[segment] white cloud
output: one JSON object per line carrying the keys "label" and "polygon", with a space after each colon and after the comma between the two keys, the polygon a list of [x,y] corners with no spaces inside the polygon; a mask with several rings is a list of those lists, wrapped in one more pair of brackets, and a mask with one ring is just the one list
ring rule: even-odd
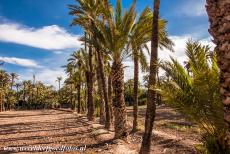
{"label": "white cloud", "polygon": [[25,67],[36,68],[40,68],[41,66],[37,64],[34,60],[28,59],[19,58],[13,57],[0,57],[0,61],[4,61],[3,62],[17,65]]}
{"label": "white cloud", "polygon": [[178,6],[178,8],[176,8],[176,12],[181,13],[184,15],[189,16],[202,16],[206,15],[206,11],[205,4],[206,4],[205,0],[185,0],[187,1],[183,1],[185,2],[181,4],[183,5]]}
{"label": "white cloud", "polygon": [[33,76],[34,73],[36,80],[36,81],[40,81],[47,85],[51,85],[55,87],[57,90],[58,86],[58,85],[57,81],[56,83],[57,77],[61,76],[63,78],[62,83],[63,83],[67,76],[66,75],[64,71],[65,70],[61,68],[55,69],[45,68],[43,69],[35,70],[29,69],[22,71],[24,72],[19,72],[18,74],[20,75],[20,79],[23,80],[32,80]]}
{"label": "white cloud", "polygon": [[7,22],[9,23],[1,23],[0,26],[0,41],[13,43],[39,48],[50,50],[72,49],[80,48],[81,44],[80,40],[79,42],[78,40],[79,36],[68,33],[64,28],[60,27],[57,25],[46,26],[39,28],[35,29],[37,28],[26,27],[26,26],[15,23],[11,23]]}

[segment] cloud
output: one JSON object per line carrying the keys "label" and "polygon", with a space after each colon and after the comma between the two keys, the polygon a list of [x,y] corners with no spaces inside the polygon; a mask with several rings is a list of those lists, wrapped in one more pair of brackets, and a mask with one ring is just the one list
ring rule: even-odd
{"label": "cloud", "polygon": [[37,48],[45,49],[49,50],[53,50],[74,49],[79,48],[81,47],[81,43],[82,42],[78,41],[79,36],[68,33],[64,28],[60,27],[57,25],[46,26],[39,28],[33,28],[18,24],[16,23],[4,22],[0,24],[0,42],[6,42],[19,44]]}
{"label": "cloud", "polygon": [[185,0],[187,1],[183,1],[185,2],[177,8],[176,7],[176,12],[180,13],[180,14],[182,13],[183,15],[195,17],[200,16],[205,16],[207,14],[206,11],[205,4],[206,4],[205,0]]}
{"label": "cloud", "polygon": [[57,81],[56,83],[57,77],[61,76],[63,78],[62,83],[64,82],[64,81],[67,77],[64,71],[64,69],[60,68],[56,69],[45,68],[36,70],[31,69],[23,70],[23,72],[19,72],[18,74],[19,74],[21,80],[32,80],[33,76],[34,73],[36,80],[36,81],[40,81],[47,85],[51,85],[55,87],[57,90],[58,86],[58,85]]}
{"label": "cloud", "polygon": [[25,67],[34,68],[41,68],[41,66],[37,64],[34,60],[28,59],[19,58],[13,57],[0,57],[0,61],[4,61],[3,62],[17,65]]}

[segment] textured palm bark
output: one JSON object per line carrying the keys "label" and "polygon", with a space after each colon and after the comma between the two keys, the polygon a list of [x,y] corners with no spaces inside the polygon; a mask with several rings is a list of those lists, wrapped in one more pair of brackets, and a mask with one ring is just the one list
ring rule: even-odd
{"label": "textured palm bark", "polygon": [[138,73],[139,67],[139,59],[137,54],[135,54],[134,57],[134,92],[133,96],[134,100],[133,107],[133,127],[132,132],[136,132],[138,129],[138,86],[139,78],[138,76],[139,72]]}
{"label": "textured palm bark", "polygon": [[113,97],[112,96],[112,74],[110,73],[108,77],[108,99],[110,113],[111,123],[112,125],[114,120],[114,115],[113,111],[112,102]]}
{"label": "textured palm bark", "polygon": [[89,71],[87,73],[88,80],[87,85],[87,89],[88,99],[87,97],[88,103],[88,120],[90,121],[94,121],[95,119],[95,113],[94,115],[95,108],[93,98],[93,76],[94,78],[93,67],[92,63],[93,53],[92,46],[90,46],[89,49]]}
{"label": "textured palm bark", "polygon": [[81,108],[82,104],[81,106],[81,85],[79,82],[77,85],[77,95],[78,105],[77,109],[78,107],[78,113],[81,113],[82,106]]}
{"label": "textured palm bark", "polygon": [[105,107],[105,111],[106,115],[105,120],[105,127],[106,129],[110,129],[111,125],[110,107],[111,105],[108,100],[108,86],[107,84],[105,75],[104,70],[104,63],[103,56],[100,50],[97,50],[98,61],[99,71],[101,79],[103,93],[104,97]]}
{"label": "textured palm bark", "polygon": [[145,121],[145,131],[143,137],[142,143],[140,151],[140,154],[148,154],[150,153],[151,145],[151,139],[153,126],[156,112],[156,93],[154,89],[153,91],[153,86],[156,85],[156,80],[157,68],[156,61],[157,63],[158,51],[158,26],[159,12],[160,0],[155,0],[154,3],[153,24],[152,38],[151,45],[151,49],[150,68],[149,81],[148,90],[147,107]]}
{"label": "textured palm bark", "polygon": [[224,110],[225,114],[224,118],[228,127],[228,132],[226,138],[226,140],[230,148],[230,1],[228,0],[207,0],[207,4],[206,7],[209,18],[210,26],[209,32],[213,37],[213,41],[216,45],[215,51],[217,52],[217,57],[218,63],[220,70],[220,92],[223,104],[224,104]]}
{"label": "textured palm bark", "polygon": [[124,70],[123,65],[119,59],[118,61],[114,61],[112,67],[112,80],[113,90],[115,97],[114,96],[113,106],[115,119],[114,123],[115,133],[115,137],[113,138],[117,139],[126,138],[128,134],[127,131],[127,123],[126,125],[127,120],[126,107],[124,99]]}
{"label": "textured palm bark", "polygon": [[98,88],[98,92],[100,99],[100,121],[99,119],[100,124],[104,124],[105,122],[105,104],[103,94],[102,88],[102,84],[100,75],[99,70],[100,69],[98,65],[97,67],[97,80]]}

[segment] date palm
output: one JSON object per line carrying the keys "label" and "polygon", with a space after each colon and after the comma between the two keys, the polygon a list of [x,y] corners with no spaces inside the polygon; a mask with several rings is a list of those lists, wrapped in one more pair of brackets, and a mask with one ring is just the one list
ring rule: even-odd
{"label": "date palm", "polygon": [[13,88],[15,80],[16,78],[17,80],[18,76],[16,73],[10,73],[11,81],[11,90],[13,90]]}
{"label": "date palm", "polygon": [[141,148],[139,153],[142,154],[146,154],[150,153],[151,141],[152,132],[154,120],[155,119],[156,101],[156,93],[154,89],[153,88],[156,84],[156,80],[157,68],[156,63],[157,65],[158,54],[159,28],[158,24],[159,16],[159,12],[160,0],[154,0],[153,8],[154,8],[152,24],[152,30],[151,47],[150,66],[149,80],[148,87],[147,107],[145,121],[145,131],[143,137]]}
{"label": "date palm", "polygon": [[209,17],[210,25],[209,31],[211,35],[212,35],[214,40],[213,41],[216,45],[215,49],[217,53],[218,65],[220,69],[220,90],[222,101],[224,105],[224,109],[225,113],[224,118],[228,127],[228,135],[226,136],[226,140],[230,148],[230,86],[230,59],[229,61],[230,55],[230,40],[229,36],[230,34],[229,30],[230,24],[229,19],[230,21],[229,13],[230,15],[230,2],[227,0],[206,0],[207,4],[206,9],[207,7],[207,12]]}
{"label": "date palm", "polygon": [[63,78],[61,76],[56,78],[58,79],[56,80],[58,83],[58,91],[60,91],[61,83],[61,82]]}
{"label": "date palm", "polygon": [[[137,119],[138,111],[138,88],[139,76],[138,78],[139,70],[139,64],[141,65],[142,69],[144,72],[147,68],[147,63],[144,51],[145,48],[149,54],[149,50],[147,44],[151,40],[152,28],[152,24],[151,26],[153,16],[152,11],[147,7],[141,14],[138,20],[133,27],[130,37],[130,47],[132,51],[131,53],[134,64],[134,91],[133,95],[134,101],[133,110],[134,110],[133,114],[134,118],[133,123],[133,132],[137,131],[138,127]],[[166,24],[167,22],[165,20],[159,19],[158,23],[159,29],[159,47],[161,48],[165,47],[165,48],[170,50],[173,51],[173,43],[168,37],[168,35],[166,29]]]}
{"label": "date palm", "polygon": [[186,54],[190,68],[190,73],[175,59],[171,58],[170,61],[163,62],[160,66],[166,73],[170,78],[170,80],[164,79],[159,87],[159,91],[161,94],[165,103],[177,109],[181,113],[186,116],[189,120],[195,123],[199,126],[202,131],[202,137],[204,145],[207,150],[207,153],[229,153],[227,151],[229,146],[226,144],[225,137],[226,133],[226,129],[223,117],[224,114],[222,108],[224,107],[221,103],[219,91],[219,71],[217,66],[216,53],[211,52],[209,46],[202,46],[199,42],[189,41],[186,47]]}
{"label": "date palm", "polygon": [[76,84],[77,93],[78,107],[78,113],[82,112],[81,111],[82,106],[81,101],[81,87],[83,79],[82,80],[85,71],[86,73],[88,69],[87,64],[87,57],[88,57],[86,53],[85,54],[85,50],[81,49],[79,50],[74,52],[68,60],[74,67],[75,69],[74,76],[74,80]]}
{"label": "date palm", "polygon": [[[72,25],[79,25],[84,28],[85,32],[88,34],[90,34],[90,37],[85,37],[83,40],[85,43],[91,47],[92,47],[93,42],[91,41],[86,43],[86,41],[85,39],[95,39],[95,34],[91,31],[93,30],[92,26],[94,26],[94,20],[100,16],[98,15],[103,15],[104,12],[103,11],[102,5],[104,1],[102,0],[77,0],[78,4],[79,5],[71,5],[69,6],[71,15],[74,15],[75,18],[73,20]],[[97,42],[97,44],[96,46],[94,41],[94,48],[96,48],[96,51],[98,67],[100,67],[99,71],[100,77],[102,81],[102,87],[104,98],[105,105],[106,117],[105,128],[109,129],[111,125],[111,121],[109,109],[108,94],[106,79],[104,71],[103,56],[103,52],[102,54],[99,47],[101,43]]]}
{"label": "date palm", "polygon": [[65,83],[69,86],[70,90],[69,100],[71,105],[72,105],[72,109],[74,110],[76,109],[76,105],[77,104],[73,103],[73,81],[74,67],[72,63],[68,63],[66,66],[62,66],[65,67],[65,71],[68,75],[69,76],[65,81]]}
{"label": "date palm", "polygon": [[[105,48],[105,52],[107,51],[110,53],[112,61],[112,67],[111,71],[112,79],[112,83],[114,95],[113,107],[115,119],[114,123],[115,131],[115,138],[121,138],[127,136],[127,132],[126,119],[127,121],[126,109],[124,99],[124,68],[122,62],[127,51],[125,49],[128,43],[129,39],[129,35],[134,24],[136,16],[135,7],[136,2],[135,1],[129,9],[123,14],[120,0],[117,0],[116,7],[116,11],[113,13],[109,10],[104,9],[107,13],[111,14],[107,16],[109,24],[104,24],[104,21],[98,20],[96,22],[97,25],[93,28],[94,32],[101,43]],[[115,16],[113,17],[112,13]]]}

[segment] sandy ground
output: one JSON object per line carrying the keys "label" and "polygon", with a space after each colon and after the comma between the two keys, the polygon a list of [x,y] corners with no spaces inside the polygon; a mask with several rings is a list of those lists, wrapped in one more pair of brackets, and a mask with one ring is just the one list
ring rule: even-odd
{"label": "sandy ground", "polygon": [[[117,140],[113,140],[114,131],[108,131],[102,128],[104,127],[96,122],[92,123],[87,120],[84,115],[79,115],[75,113],[71,112],[56,110],[17,111],[9,111],[0,113],[0,153],[33,153],[39,153],[33,150],[40,150],[44,148],[41,153],[51,153],[43,150],[50,150],[53,153],[63,153],[59,151],[65,151],[64,153],[82,153],[91,154],[98,153],[107,154],[111,153],[118,154],[137,154],[140,146],[143,129],[145,111],[145,107],[140,107],[139,122],[141,131],[130,135],[127,141]],[[159,154],[164,153],[171,154],[191,154],[195,153],[194,145],[199,144],[199,131],[198,129],[169,107],[162,106],[157,108],[157,113],[152,144],[152,154]],[[128,122],[129,128],[131,131],[132,119],[132,110],[129,106],[127,110],[128,116]]]}

